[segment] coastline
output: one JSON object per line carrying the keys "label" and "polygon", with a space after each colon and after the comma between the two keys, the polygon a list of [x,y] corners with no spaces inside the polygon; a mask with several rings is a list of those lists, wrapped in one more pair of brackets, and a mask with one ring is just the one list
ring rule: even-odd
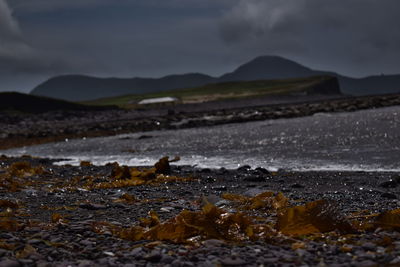
{"label": "coastline", "polygon": [[225,101],[212,104],[219,108],[208,112],[204,110],[209,104],[204,104],[184,107],[187,111],[183,113],[181,106],[146,110],[116,110],[89,112],[60,111],[35,115],[0,113],[0,149],[4,149],[62,141],[68,139],[96,137],[168,129],[176,129],[191,128],[224,124],[272,119],[302,117],[324,112],[344,112],[400,105],[400,95],[381,95],[383,96],[351,97],[294,103],[276,103],[276,100],[266,99],[263,106],[258,101],[256,106],[252,106],[251,101],[244,104],[248,107],[233,108],[237,103],[230,101]]}

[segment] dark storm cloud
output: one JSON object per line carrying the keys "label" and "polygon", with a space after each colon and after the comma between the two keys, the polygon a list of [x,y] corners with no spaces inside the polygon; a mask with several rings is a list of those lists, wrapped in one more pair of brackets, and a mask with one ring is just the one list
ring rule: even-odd
{"label": "dark storm cloud", "polygon": [[218,20],[223,8],[229,6],[232,1],[222,0],[149,0],[145,1],[129,0],[114,1],[110,0],[89,0],[85,1],[71,0],[37,0],[33,1],[19,0],[9,1],[10,7],[14,10],[15,16],[14,21],[18,19],[24,39],[28,40],[31,54],[22,61],[16,58],[6,64],[12,67],[0,75],[11,77],[10,73],[19,74],[48,76],[75,73],[102,76],[118,76],[122,77],[143,76],[159,76],[175,73],[198,71],[209,73],[215,72],[215,68],[211,58],[215,59],[223,48],[218,32]]}
{"label": "dark storm cloud", "polygon": [[12,15],[12,11],[4,0],[0,0],[0,58],[6,58],[16,56],[20,53],[26,53],[29,49],[26,44],[22,41],[21,37],[21,33],[17,22]]}
{"label": "dark storm cloud", "polygon": [[398,0],[199,0],[7,0],[0,0],[0,90],[29,90],[39,83],[55,75],[78,73],[91,75],[128,77],[139,76],[155,77],[173,73],[201,72],[213,75],[220,75],[257,56],[267,54],[276,54],[288,57],[315,68],[331,70],[350,75],[361,75],[377,73],[400,73],[400,54],[398,50],[400,43],[398,11],[400,5]]}
{"label": "dark storm cloud", "polygon": [[232,46],[245,47],[254,51],[272,54],[281,54],[300,59],[304,62],[308,62],[315,66],[335,69],[340,72],[359,75],[384,71],[391,72],[400,72],[400,53],[398,49],[400,45],[400,17],[397,13],[400,9],[400,1],[396,0],[289,0],[242,0],[229,11],[225,15],[221,23],[221,32],[224,40]]}
{"label": "dark storm cloud", "polygon": [[13,13],[13,11],[5,0],[0,0],[0,86],[0,91],[7,90],[20,90],[28,86],[32,86],[32,82],[36,83],[48,74],[58,70],[67,65],[61,59],[57,60],[48,55],[43,51],[32,46],[29,42],[21,29],[19,24]]}

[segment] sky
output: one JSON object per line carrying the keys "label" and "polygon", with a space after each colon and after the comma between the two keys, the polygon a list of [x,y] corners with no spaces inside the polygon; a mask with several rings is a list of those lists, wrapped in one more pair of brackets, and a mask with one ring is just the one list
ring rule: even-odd
{"label": "sky", "polygon": [[82,74],[103,77],[159,77],[170,74],[197,72],[217,76],[231,71],[240,65],[260,55],[276,55],[283,56],[315,69],[334,71],[348,76],[359,77],[375,74],[400,74],[400,15],[400,1],[394,0],[162,0],[0,0],[0,91],[15,91],[28,92],[40,83],[53,76],[68,74]]}

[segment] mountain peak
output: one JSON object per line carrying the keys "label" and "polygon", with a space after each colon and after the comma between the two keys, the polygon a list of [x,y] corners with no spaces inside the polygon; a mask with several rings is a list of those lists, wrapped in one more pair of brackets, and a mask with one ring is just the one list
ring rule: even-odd
{"label": "mountain peak", "polygon": [[236,70],[221,77],[222,80],[227,81],[244,81],[260,79],[261,76],[264,79],[283,79],[297,77],[311,76],[315,75],[311,69],[304,66],[298,63],[279,56],[273,56],[268,55],[264,56],[260,56],[240,66]]}

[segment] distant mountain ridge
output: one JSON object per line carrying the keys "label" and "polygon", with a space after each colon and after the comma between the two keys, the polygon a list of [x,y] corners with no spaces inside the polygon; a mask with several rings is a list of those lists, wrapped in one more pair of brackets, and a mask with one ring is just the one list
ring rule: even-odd
{"label": "distant mountain ridge", "polygon": [[380,76],[372,76],[359,79],[343,76],[333,72],[314,70],[298,63],[278,56],[262,56],[254,59],[249,62],[242,65],[232,72],[225,74],[220,77],[213,77],[208,75],[197,73],[193,73],[178,75],[171,75],[160,78],[101,78],[79,75],[71,75],[59,76],[49,79],[32,90],[31,94],[63,99],[73,101],[81,101],[130,94],[139,94],[202,86],[207,84],[214,83],[237,81],[268,80],[276,79],[299,78],[323,75],[328,75],[338,78],[342,92],[345,94],[356,95],[367,95],[396,93],[400,92],[400,75]]}

